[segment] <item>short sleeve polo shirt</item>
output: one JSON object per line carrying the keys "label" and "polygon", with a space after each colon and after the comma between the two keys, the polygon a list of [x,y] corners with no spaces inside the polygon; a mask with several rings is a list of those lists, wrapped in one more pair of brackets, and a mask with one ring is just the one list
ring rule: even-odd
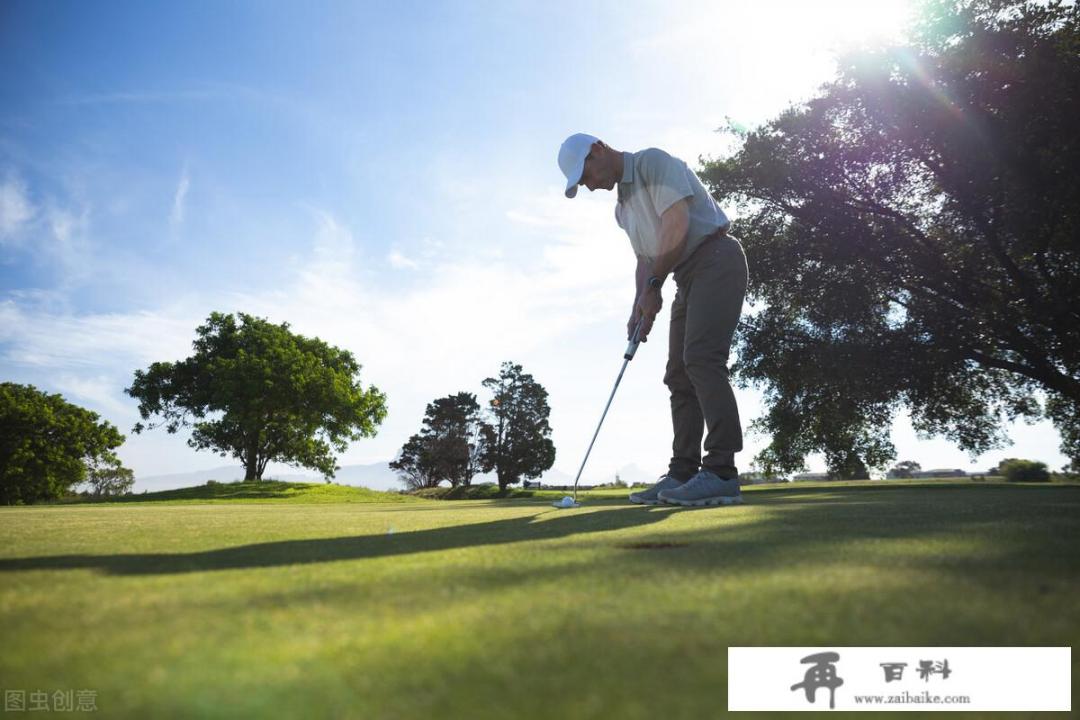
{"label": "short sleeve polo shirt", "polygon": [[689,220],[686,246],[679,263],[685,260],[700,244],[704,238],[729,225],[729,220],[704,187],[697,175],[682,161],[657,148],[651,148],[634,153],[623,152],[624,172],[618,187],[618,199],[616,207],[616,221],[626,232],[636,255],[652,263],[660,253],[660,230],[662,213],[684,197],[688,200]]}

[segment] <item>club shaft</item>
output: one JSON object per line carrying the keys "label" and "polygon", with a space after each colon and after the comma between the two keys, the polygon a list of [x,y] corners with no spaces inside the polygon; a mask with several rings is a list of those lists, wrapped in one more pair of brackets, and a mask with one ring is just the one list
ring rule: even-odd
{"label": "club shaft", "polygon": [[604,410],[601,418],[577,475],[574,484],[574,500],[576,501],[578,483],[586,463],[607,413],[630,359],[626,359],[624,362]]}
{"label": "club shaft", "polygon": [[577,490],[580,478],[599,432],[627,366],[635,353],[639,342],[640,332],[644,323],[643,317],[638,320],[631,338],[630,343],[624,356],[624,362],[617,378],[602,415],[574,482],[573,498],[576,503]]}

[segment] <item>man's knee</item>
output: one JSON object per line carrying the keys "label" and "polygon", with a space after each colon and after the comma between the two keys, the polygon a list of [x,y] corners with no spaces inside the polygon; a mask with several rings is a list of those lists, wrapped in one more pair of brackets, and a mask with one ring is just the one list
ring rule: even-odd
{"label": "man's knee", "polygon": [[729,350],[725,348],[718,348],[714,350],[702,349],[687,350],[684,354],[683,363],[686,375],[705,374],[720,372],[726,378],[728,374],[728,366]]}
{"label": "man's knee", "polygon": [[693,390],[692,385],[683,363],[669,358],[664,377],[664,384],[670,389],[674,391],[685,390]]}

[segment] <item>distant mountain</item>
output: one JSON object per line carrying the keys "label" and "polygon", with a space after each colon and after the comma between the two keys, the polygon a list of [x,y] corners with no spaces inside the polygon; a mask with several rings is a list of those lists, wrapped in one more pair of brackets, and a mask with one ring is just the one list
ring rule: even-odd
{"label": "distant mountain", "polygon": [[[360,486],[375,490],[401,490],[404,486],[397,478],[396,473],[390,469],[388,461],[369,464],[362,464],[343,466],[337,471],[334,482],[345,485]],[[316,476],[314,480],[321,480],[321,476]]]}
{"label": "distant mountain", "polygon": [[[643,470],[635,464],[629,464],[620,468],[618,472],[620,479],[628,485],[639,484],[644,484],[651,485],[656,482],[661,474],[667,471],[666,464],[660,466],[649,471]],[[604,480],[605,483],[611,480]]]}

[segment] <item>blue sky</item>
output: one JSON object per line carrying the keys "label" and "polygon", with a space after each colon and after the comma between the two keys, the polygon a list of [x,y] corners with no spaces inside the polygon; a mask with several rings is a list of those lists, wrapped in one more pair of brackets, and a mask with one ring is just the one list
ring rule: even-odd
{"label": "blue sky", "polygon": [[[519,362],[550,390],[558,469],[574,475],[619,368],[633,289],[633,251],[613,220],[614,195],[602,191],[566,201],[555,157],[564,136],[589,131],[621,150],[660,146],[690,162],[725,152],[730,141],[714,131],[728,117],[747,125],[764,121],[832,76],[832,53],[854,42],[896,34],[906,2],[834,3],[763,2],[627,3],[227,3],[7,2],[0,6],[0,376],[56,392],[99,413],[126,433],[138,419],[135,402],[122,393],[136,368],[188,356],[195,329],[212,310],[250,312],[354,351],[364,368],[361,378],[390,394],[390,414],[377,438],[352,445],[341,464],[387,460],[418,427],[427,401],[462,389],[477,393],[503,360]],[[639,351],[624,380],[586,471],[599,480],[630,464],[657,475],[666,467],[671,423],[663,375],[667,330]],[[901,417],[894,431],[900,454],[929,466],[984,467],[1007,455],[1034,457],[1060,467],[1056,433],[1046,425],[1014,427],[1016,445],[973,461],[945,441],[919,441]],[[141,476],[214,467],[223,459],[186,448],[184,438],[159,431],[128,438],[119,455]],[[761,413],[757,392],[739,391],[745,422]],[[743,468],[765,439],[748,437]],[[668,297],[659,322],[666,329]]]}

